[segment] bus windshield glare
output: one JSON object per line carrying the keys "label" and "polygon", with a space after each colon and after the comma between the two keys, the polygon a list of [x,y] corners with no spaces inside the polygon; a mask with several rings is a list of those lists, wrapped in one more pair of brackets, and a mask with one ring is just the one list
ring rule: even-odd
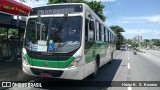
{"label": "bus windshield glare", "polygon": [[81,16],[77,16],[71,17],[65,16],[67,17],[46,17],[30,18],[28,21],[26,32],[25,42],[25,46],[29,51],[40,52],[63,53],[67,53],[77,49],[80,47],[81,39],[82,22],[82,18]]}

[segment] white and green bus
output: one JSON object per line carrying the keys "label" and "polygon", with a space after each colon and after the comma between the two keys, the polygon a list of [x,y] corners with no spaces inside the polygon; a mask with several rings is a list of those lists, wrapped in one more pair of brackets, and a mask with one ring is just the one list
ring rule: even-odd
{"label": "white and green bus", "polygon": [[22,62],[23,72],[29,75],[39,76],[51,78],[56,78],[71,79],[80,80],[90,75],[95,78],[97,74],[100,67],[107,63],[112,61],[115,50],[116,49],[115,44],[116,35],[86,4],[80,3],[68,3],[64,4],[56,4],[39,7],[32,8],[28,16],[27,20],[25,33],[24,38],[24,42],[22,52]]}

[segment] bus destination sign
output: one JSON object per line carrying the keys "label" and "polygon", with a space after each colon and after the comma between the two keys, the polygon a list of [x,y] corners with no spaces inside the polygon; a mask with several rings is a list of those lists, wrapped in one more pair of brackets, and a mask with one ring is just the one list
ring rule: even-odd
{"label": "bus destination sign", "polygon": [[30,15],[39,15],[37,14],[41,15],[45,15],[58,14],[70,14],[78,12],[82,12],[82,5],[78,4],[80,5],[59,5],[47,6],[34,8],[30,11]]}

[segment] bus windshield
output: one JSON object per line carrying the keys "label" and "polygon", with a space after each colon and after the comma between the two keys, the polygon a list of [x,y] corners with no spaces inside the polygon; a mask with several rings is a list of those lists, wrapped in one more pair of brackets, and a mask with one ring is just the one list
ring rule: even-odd
{"label": "bus windshield", "polygon": [[49,17],[31,18],[29,19],[27,25],[25,40],[25,44],[24,44],[26,48],[30,51],[41,52],[51,52],[56,53],[54,52],[61,53],[67,53],[77,49],[80,47],[81,40],[82,18],[81,16],[77,16],[71,17],[65,16],[67,17]]}

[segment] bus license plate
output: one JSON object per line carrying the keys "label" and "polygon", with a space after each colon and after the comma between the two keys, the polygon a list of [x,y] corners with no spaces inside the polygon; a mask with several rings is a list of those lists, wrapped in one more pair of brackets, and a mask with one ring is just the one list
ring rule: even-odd
{"label": "bus license plate", "polygon": [[40,75],[41,77],[52,78],[52,75],[50,74],[44,73],[40,73]]}

